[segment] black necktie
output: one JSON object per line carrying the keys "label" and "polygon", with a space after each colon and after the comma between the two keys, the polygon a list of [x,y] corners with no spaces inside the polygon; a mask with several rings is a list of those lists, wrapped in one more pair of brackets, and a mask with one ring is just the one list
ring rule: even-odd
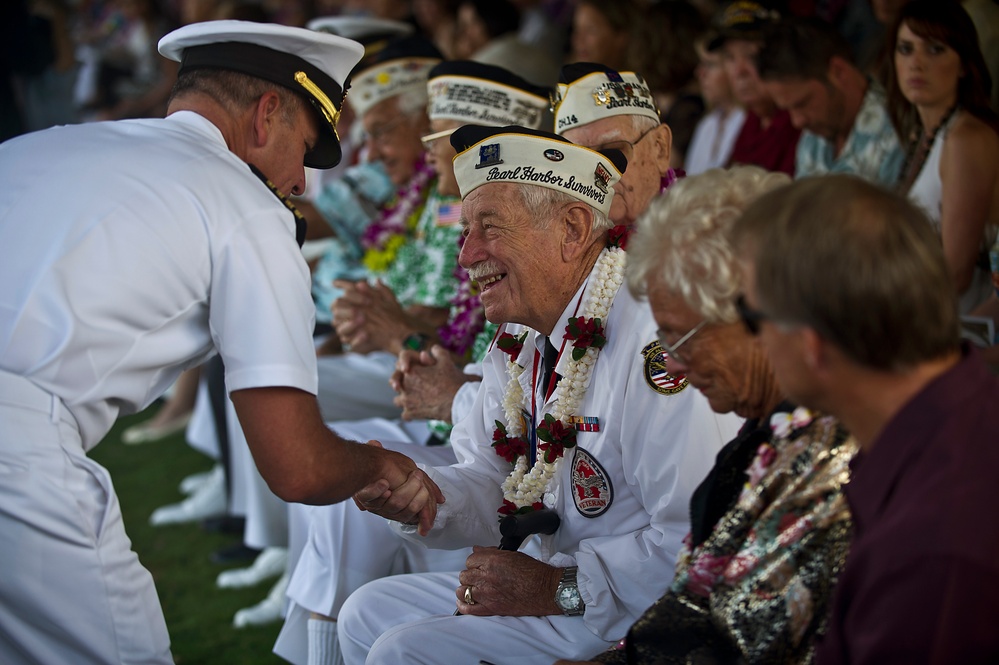
{"label": "black necktie", "polygon": [[545,346],[542,369],[543,375],[542,391],[547,399],[549,389],[557,360],[558,356],[558,349],[552,345],[549,338],[545,336]]}

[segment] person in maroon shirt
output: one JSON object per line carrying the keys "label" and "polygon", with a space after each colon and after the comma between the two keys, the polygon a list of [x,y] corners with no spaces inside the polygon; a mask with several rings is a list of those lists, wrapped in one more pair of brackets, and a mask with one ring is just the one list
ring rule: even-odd
{"label": "person in maroon shirt", "polygon": [[784,391],[799,403],[837,416],[859,441],[861,452],[851,465],[852,479],[846,490],[855,528],[851,551],[839,583],[825,637],[816,654],[819,665],[838,663],[999,663],[999,522],[991,512],[999,502],[999,381],[989,373],[977,352],[960,342],[957,306],[940,243],[923,213],[904,198],[848,174],[805,179],[764,196],[735,224],[734,237],[744,278],[743,320],[758,332]]}
{"label": "person in maroon shirt", "polygon": [[708,50],[721,53],[725,71],[728,76],[737,102],[746,109],[746,118],[734,145],[729,165],[744,164],[756,165],[771,171],[781,171],[793,177],[795,172],[795,156],[800,130],[794,127],[787,111],[780,110],[765,88],[758,74],[755,59],[762,46],[767,31],[781,19],[779,12],[760,3],[744,0],[738,0],[725,6],[713,19],[715,35],[708,43]]}

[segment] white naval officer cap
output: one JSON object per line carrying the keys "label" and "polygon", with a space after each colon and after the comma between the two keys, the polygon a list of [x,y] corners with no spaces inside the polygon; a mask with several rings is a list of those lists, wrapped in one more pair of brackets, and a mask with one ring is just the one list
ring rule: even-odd
{"label": "white naval officer cap", "polygon": [[429,72],[427,84],[429,98],[428,115],[431,120],[452,120],[466,123],[493,126],[519,125],[533,129],[539,129],[548,106],[548,89],[534,84],[501,67],[472,61],[444,61],[437,65]]}
{"label": "white naval officer cap", "polygon": [[453,161],[456,179],[463,199],[471,192],[484,184],[505,182],[537,185],[567,194],[591,206],[605,214],[609,213],[614,193],[613,188],[626,168],[627,160],[621,151],[614,149],[598,151],[574,144],[559,136],[545,131],[516,126],[496,128],[477,125],[464,125],[454,132],[450,140],[457,153]]}
{"label": "white naval officer cap", "polygon": [[366,67],[367,62],[381,51],[394,39],[411,35],[415,29],[412,24],[400,21],[363,16],[341,16],[337,15],[314,18],[305,25],[308,29],[335,35],[356,41],[364,46],[364,55],[355,69]]}
{"label": "white naval officer cap", "polygon": [[328,33],[357,41],[364,45],[377,40],[383,40],[411,35],[414,31],[414,26],[408,23],[394,20],[363,16],[349,16],[333,15],[313,18],[306,25],[307,29]]}
{"label": "white naval officer cap", "polygon": [[561,134],[567,130],[605,118],[623,115],[645,116],[660,122],[660,115],[650,88],[643,77],[633,72],[619,72],[598,64],[581,62],[562,66],[556,90],[552,94],[552,110],[555,115],[555,132]]}
{"label": "white naval officer cap", "polygon": [[349,73],[365,52],[362,45],[349,39],[306,29],[280,25],[233,20],[218,20],[194,23],[170,32],[159,41],[158,50],[161,55],[181,63],[179,73],[204,68],[231,70],[275,83],[295,92],[307,100],[318,114],[321,130],[315,148],[305,155],[304,166],[321,169],[331,168],[341,160],[341,150],[336,130]]}

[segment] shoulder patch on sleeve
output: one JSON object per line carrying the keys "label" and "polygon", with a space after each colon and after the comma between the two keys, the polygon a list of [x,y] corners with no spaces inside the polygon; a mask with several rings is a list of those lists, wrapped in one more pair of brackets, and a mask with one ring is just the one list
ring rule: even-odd
{"label": "shoulder patch on sleeve", "polygon": [[651,389],[660,394],[667,395],[677,394],[686,388],[689,384],[684,376],[670,374],[666,369],[665,356],[658,340],[654,340],[644,347],[641,352],[644,359],[644,367],[643,372],[647,384]]}

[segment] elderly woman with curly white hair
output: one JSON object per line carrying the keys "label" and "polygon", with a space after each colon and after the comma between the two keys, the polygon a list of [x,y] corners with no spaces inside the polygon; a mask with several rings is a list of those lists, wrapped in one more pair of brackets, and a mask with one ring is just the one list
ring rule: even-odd
{"label": "elderly woman with curly white hair", "polygon": [[629,245],[628,285],[636,295],[647,297],[656,320],[668,372],[683,375],[705,395],[716,412],[734,412],[747,418],[744,428],[718,455],[715,466],[691,498],[691,525],[669,591],[634,624],[619,647],[596,656],[595,663],[723,663],[734,662],[809,663],[816,637],[822,633],[837,574],[848,553],[851,519],[840,489],[849,476],[848,464],[857,447],[836,420],[795,406],[785,399],[768,359],[755,336],[759,315],[747,309],[740,296],[740,275],[727,234],[733,222],[757,196],[790,182],[789,177],[752,167],[715,170],[679,181],[649,207]]}

